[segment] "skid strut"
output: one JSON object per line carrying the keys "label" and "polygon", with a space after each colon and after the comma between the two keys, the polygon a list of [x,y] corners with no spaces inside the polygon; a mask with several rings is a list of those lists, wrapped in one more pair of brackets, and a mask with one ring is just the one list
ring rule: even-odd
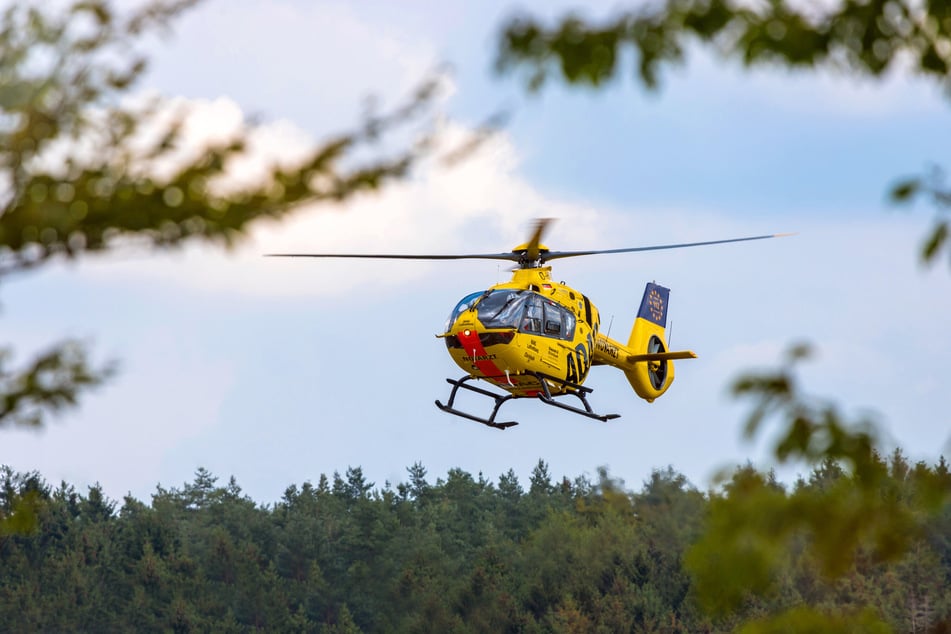
{"label": "skid strut", "polygon": [[[517,421],[496,422],[496,417],[501,406],[507,401],[518,398],[531,398],[527,396],[512,394],[500,394],[466,383],[478,377],[467,375],[457,380],[446,378],[447,382],[453,386],[448,402],[445,406],[439,400],[435,401],[436,406],[443,411],[501,430],[517,425]],[[543,403],[590,418],[602,421],[602,422],[618,418],[619,414],[610,414],[604,415],[595,413],[585,397],[594,390],[573,383],[538,373],[532,372],[528,374],[538,380],[540,388],[536,396]],[[495,403],[489,418],[483,418],[455,408],[454,401],[460,388],[492,398]],[[549,381],[571,390],[557,396],[573,395],[581,401],[584,409],[556,401],[550,390]]]}
{"label": "skid strut", "polygon": [[[445,406],[439,400],[435,401],[436,406],[443,411],[484,424],[491,427],[503,430],[519,424],[515,421],[496,423],[495,418],[501,405],[507,401],[517,397],[512,394],[500,395],[472,385],[467,385],[465,382],[476,377],[466,376],[456,380],[446,378],[447,382],[453,385],[448,402]],[[465,389],[495,399],[495,405],[488,419],[481,418],[454,408],[453,404],[459,388]]]}
{"label": "skid strut", "polygon": [[[532,372],[528,373],[534,376],[538,379],[543,390],[536,396],[544,403],[594,419],[604,422],[620,417],[618,414],[611,414],[603,415],[595,413],[586,399],[586,395],[591,393],[593,389],[536,373]],[[550,392],[548,382],[550,380],[570,388],[574,391],[567,392],[563,395],[572,395],[578,398],[584,407],[584,409],[577,408],[554,400]]]}

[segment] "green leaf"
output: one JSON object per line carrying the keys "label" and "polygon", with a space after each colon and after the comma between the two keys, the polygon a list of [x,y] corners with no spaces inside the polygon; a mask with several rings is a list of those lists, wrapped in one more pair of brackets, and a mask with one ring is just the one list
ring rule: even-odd
{"label": "green leaf", "polygon": [[940,221],[934,228],[922,248],[921,254],[922,258],[925,263],[930,263],[948,239],[949,229],[947,221]]}
{"label": "green leaf", "polygon": [[891,199],[895,202],[905,202],[909,201],[921,191],[922,183],[920,179],[916,178],[912,178],[900,182],[893,187],[890,193]]}

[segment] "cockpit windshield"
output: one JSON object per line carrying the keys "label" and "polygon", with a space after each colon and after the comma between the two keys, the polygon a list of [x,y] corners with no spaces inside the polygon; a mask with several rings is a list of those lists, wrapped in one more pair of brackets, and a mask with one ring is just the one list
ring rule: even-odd
{"label": "cockpit windshield", "polygon": [[455,307],[446,323],[445,332],[449,332],[455,322],[464,311],[475,308],[479,322],[487,329],[498,329],[507,328],[516,329],[520,332],[570,340],[574,335],[576,321],[572,313],[557,303],[537,293],[527,290],[499,289],[492,291],[472,293],[463,298]]}
{"label": "cockpit windshield", "polygon": [[494,290],[478,303],[476,307],[479,320],[485,328],[517,328],[524,308],[525,301],[533,294],[528,291],[522,290],[506,290]]}

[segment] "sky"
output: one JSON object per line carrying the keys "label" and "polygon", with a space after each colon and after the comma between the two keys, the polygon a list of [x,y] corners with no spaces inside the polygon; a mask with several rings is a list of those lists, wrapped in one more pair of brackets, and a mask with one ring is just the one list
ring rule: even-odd
{"label": "sky", "polygon": [[[419,461],[433,482],[455,467],[494,480],[511,468],[524,482],[541,458],[555,478],[595,477],[600,466],[635,490],[654,470],[671,466],[700,488],[711,486],[720,470],[748,462],[768,469],[770,428],[752,443],[741,436],[748,405],[729,396],[729,385],[743,372],[777,367],[790,345],[808,341],[816,353],[798,372],[807,393],[836,403],[850,420],[871,419],[881,427],[886,450],[900,446],[911,459],[932,461],[949,453],[951,272],[945,262],[923,268],[917,253],[936,212],[925,205],[896,209],[886,197],[896,179],[951,161],[944,131],[951,120],[951,104],[933,85],[895,73],[876,84],[830,73],[792,74],[771,67],[749,71],[694,49],[683,66],[664,70],[659,91],[647,92],[626,75],[596,93],[554,84],[530,96],[517,78],[493,73],[494,46],[500,23],[519,8],[554,17],[576,5],[566,2],[377,2],[210,0],[181,17],[168,37],[149,41],[152,63],[138,93],[164,95],[193,108],[196,144],[251,118],[262,122],[260,155],[284,158],[357,125],[370,97],[384,107],[397,103],[436,67],[453,69],[440,107],[446,138],[459,139],[501,108],[511,113],[507,125],[466,160],[451,167],[434,160],[420,165],[407,180],[341,205],[305,208],[283,224],[260,224],[231,251],[198,244],[166,255],[124,251],[46,268],[5,282],[0,299],[3,340],[15,344],[18,358],[68,336],[90,341],[98,361],[117,360],[118,375],[40,430],[3,429],[0,463],[84,490],[97,482],[113,500],[128,494],[147,502],[157,486],[180,487],[202,466],[225,482],[231,475],[257,503],[274,503],[288,487],[358,466],[377,487],[407,480],[406,468]],[[595,410],[622,416],[603,424],[528,400],[510,402],[503,414],[522,423],[504,433],[439,412],[432,401],[449,397],[445,378],[461,375],[436,335],[459,298],[508,278],[504,264],[484,261],[412,262],[274,260],[260,256],[274,251],[437,253],[506,251],[525,240],[536,217],[557,218],[544,242],[554,250],[617,248],[796,231],[793,237],[726,246],[558,260],[552,274],[591,297],[613,337],[625,341],[647,280],[670,287],[671,345],[696,351],[699,359],[676,363],[676,382],[652,405],[635,397],[621,372],[594,367],[587,380]],[[586,2],[585,16],[604,16],[615,4]],[[789,480],[806,469],[796,465],[779,472]]]}

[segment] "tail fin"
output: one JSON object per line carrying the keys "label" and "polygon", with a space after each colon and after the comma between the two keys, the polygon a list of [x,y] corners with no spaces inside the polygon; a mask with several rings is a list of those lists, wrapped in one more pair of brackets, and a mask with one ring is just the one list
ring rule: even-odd
{"label": "tail fin", "polygon": [[649,402],[660,396],[669,388],[674,378],[674,368],[670,360],[673,355],[667,352],[665,337],[669,289],[653,283],[648,283],[628,341],[628,348],[636,353],[630,360],[635,362],[634,369],[625,371],[628,380],[637,394]]}
{"label": "tail fin", "polygon": [[629,346],[633,343],[635,334],[638,330],[638,320],[642,320],[658,328],[661,333],[666,329],[667,315],[667,307],[670,289],[658,285],[650,281],[646,287],[629,342]]}

